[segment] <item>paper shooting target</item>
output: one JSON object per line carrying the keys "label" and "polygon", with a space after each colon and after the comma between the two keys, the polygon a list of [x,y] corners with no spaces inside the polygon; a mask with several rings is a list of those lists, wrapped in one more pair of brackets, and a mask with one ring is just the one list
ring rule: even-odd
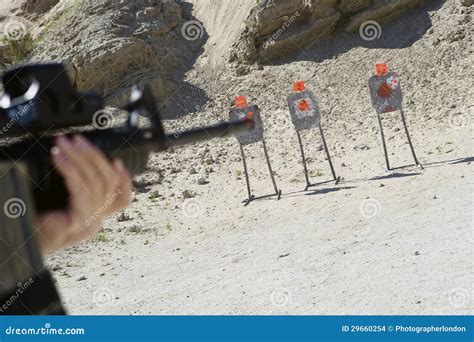
{"label": "paper shooting target", "polygon": [[394,72],[388,72],[387,74],[378,76],[379,75],[373,75],[369,80],[369,87],[372,104],[377,113],[380,114],[394,111],[402,109],[402,103],[403,101],[399,75]]}
{"label": "paper shooting target", "polygon": [[291,116],[292,122],[298,131],[307,129],[318,126],[320,122],[320,113],[318,105],[315,97],[313,93],[309,91],[300,91],[290,94],[287,98],[287,100]]}
{"label": "paper shooting target", "polygon": [[251,117],[253,120],[253,127],[243,132],[234,135],[241,145],[246,145],[261,141],[263,140],[263,124],[261,118],[260,112],[257,106],[253,104],[245,104],[245,105],[237,107],[232,108],[230,115],[230,120],[241,120],[247,117]]}

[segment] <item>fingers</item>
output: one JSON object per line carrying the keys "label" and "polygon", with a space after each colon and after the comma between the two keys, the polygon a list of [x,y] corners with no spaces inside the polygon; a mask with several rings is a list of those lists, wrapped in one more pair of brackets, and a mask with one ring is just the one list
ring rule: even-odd
{"label": "fingers", "polygon": [[84,191],[83,186],[84,188],[85,175],[78,166],[78,162],[77,158],[71,158],[71,155],[74,155],[72,143],[65,137],[61,137],[57,139],[56,146],[52,150],[52,161],[54,166],[58,172],[63,177],[65,185],[70,195],[73,196],[80,190]]}
{"label": "fingers", "polygon": [[100,180],[100,188],[105,195],[112,195],[116,190],[120,182],[120,176],[111,163],[107,160],[105,155],[97,148],[90,143],[84,138],[80,136],[75,136],[74,140],[78,145],[82,155],[89,165],[89,176]]}
{"label": "fingers", "polygon": [[43,215],[39,222],[40,230],[45,237],[42,246],[45,251],[53,251],[91,237],[101,228],[103,219],[107,216],[129,204],[131,193],[131,185],[129,175],[123,164],[120,160],[114,160],[113,163],[109,162],[101,151],[81,137],[75,137],[71,139],[64,137],[59,137],[56,141],[56,145],[52,151],[52,162],[59,174],[63,177],[65,185],[70,195],[69,206],[66,210],[50,213]]}
{"label": "fingers", "polygon": [[113,167],[107,160],[104,154],[90,143],[84,138],[76,135],[73,139],[69,140],[63,137],[58,139],[57,146],[65,152],[82,175],[84,179],[84,186],[88,187],[93,193],[100,197],[104,194],[107,195],[111,195],[119,185],[120,181],[120,176]]}
{"label": "fingers", "polygon": [[120,210],[127,206],[130,202],[132,192],[131,187],[130,177],[128,172],[124,166],[123,162],[119,159],[113,159],[113,166],[119,180],[116,188],[113,193],[118,195],[113,202],[108,213],[112,213],[116,211]]}
{"label": "fingers", "polygon": [[100,227],[104,217],[128,205],[131,195],[131,187],[129,175],[122,162],[117,159],[111,164],[101,151],[83,138],[76,135],[72,140],[65,137],[59,137],[56,142],[56,146],[53,150],[52,162],[62,176],[70,196],[69,202],[70,206],[69,211],[72,220],[77,221],[79,225],[84,225],[84,222],[90,222],[90,217],[94,218],[94,227]]}

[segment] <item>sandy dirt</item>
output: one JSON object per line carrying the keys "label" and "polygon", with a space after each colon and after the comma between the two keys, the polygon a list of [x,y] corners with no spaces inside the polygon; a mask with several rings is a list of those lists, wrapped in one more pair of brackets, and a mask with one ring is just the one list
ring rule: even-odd
{"label": "sandy dirt", "polygon": [[[136,179],[135,200],[123,215],[110,218],[104,225],[104,230],[94,239],[51,256],[47,262],[53,269],[65,303],[71,314],[474,314],[473,239],[473,119],[474,111],[471,9],[462,8],[453,0],[414,13],[383,27],[384,33],[380,41],[368,44],[357,35],[342,35],[338,41],[303,51],[293,58],[239,77],[221,68],[215,60],[229,44],[216,38],[209,38],[203,54],[185,80],[205,91],[210,101],[199,111],[166,123],[168,129],[180,129],[225,118],[235,95],[246,95],[260,106],[266,131],[265,135],[278,185],[283,192],[281,200],[271,197],[255,201],[245,208],[241,202],[247,195],[237,142],[233,138],[196,145],[152,157],[147,171]],[[401,73],[406,116],[416,151],[425,170],[409,165],[413,163],[398,113],[385,114],[384,121],[392,166],[407,166],[389,172],[385,169],[375,113],[371,107],[367,86],[374,62],[387,59],[393,69]],[[286,104],[286,96],[295,80],[304,80],[320,101],[323,125],[336,171],[343,179],[338,185],[333,184],[316,129],[303,133],[311,179],[320,184],[306,191],[298,145]],[[260,144],[246,147],[252,187],[256,195],[267,195],[273,192]],[[224,34],[216,15],[197,6],[195,15],[203,22],[209,34]],[[214,41],[220,50],[210,53]],[[246,11],[235,9],[239,16]]]}

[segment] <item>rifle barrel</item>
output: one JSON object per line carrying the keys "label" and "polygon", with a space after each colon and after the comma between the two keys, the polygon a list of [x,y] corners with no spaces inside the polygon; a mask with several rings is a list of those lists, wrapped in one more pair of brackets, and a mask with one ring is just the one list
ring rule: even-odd
{"label": "rifle barrel", "polygon": [[214,125],[196,128],[181,132],[179,131],[166,135],[165,149],[175,146],[179,146],[207,140],[214,138],[222,138],[247,130],[252,126],[253,122],[252,120],[246,118],[241,120],[236,120],[220,123]]}

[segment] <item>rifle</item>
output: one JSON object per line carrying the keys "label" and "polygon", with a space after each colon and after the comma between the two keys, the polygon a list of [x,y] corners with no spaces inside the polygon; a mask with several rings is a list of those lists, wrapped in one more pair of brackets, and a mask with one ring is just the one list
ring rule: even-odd
{"label": "rifle", "polygon": [[[5,177],[12,177],[3,183],[13,184],[10,193],[14,194],[25,187],[31,189],[31,195],[20,199],[34,208],[26,215],[11,217],[0,217],[4,223],[0,228],[0,257],[0,313],[17,314],[60,314],[64,313],[51,276],[43,265],[38,247],[34,237],[34,229],[31,223],[33,214],[67,208],[69,195],[62,178],[54,169],[49,157],[55,135],[62,134],[69,135],[79,132],[109,158],[120,158],[132,177],[145,169],[150,154],[182,145],[210,139],[224,137],[253,128],[253,120],[247,116],[240,119],[168,134],[164,132],[159,113],[150,88],[146,85],[133,86],[129,103],[124,108],[128,113],[125,123],[118,127],[108,127],[112,116],[104,110],[104,101],[99,95],[87,92],[79,93],[72,84],[63,64],[33,64],[19,67],[6,72],[2,78],[4,93],[0,101],[0,138],[7,138],[0,145],[0,163],[15,165],[1,174]],[[140,127],[138,123],[140,116],[147,117],[150,124],[146,127]],[[18,296],[18,289],[28,283],[29,287]],[[0,197],[2,206],[9,198]],[[11,303],[5,308],[5,302]]]}

